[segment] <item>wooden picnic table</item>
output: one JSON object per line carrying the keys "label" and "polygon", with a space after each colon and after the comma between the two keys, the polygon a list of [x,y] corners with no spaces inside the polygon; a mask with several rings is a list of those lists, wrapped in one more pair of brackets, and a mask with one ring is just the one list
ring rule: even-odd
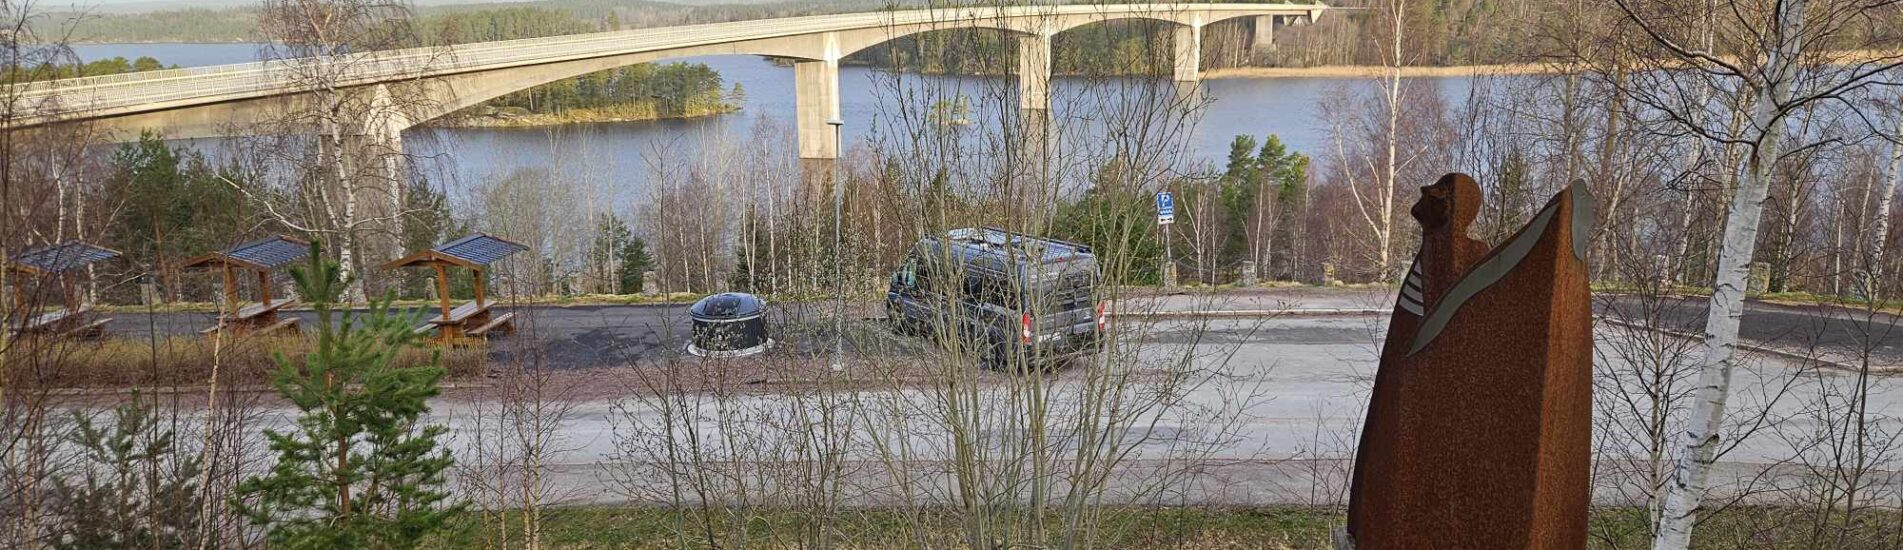
{"label": "wooden picnic table", "polygon": [[461,324],[471,318],[487,312],[490,305],[473,301],[460,304],[446,315],[440,314],[430,319],[428,323],[432,325],[442,325]]}
{"label": "wooden picnic table", "polygon": [[89,308],[82,307],[76,310],[72,310],[64,308],[39,314],[27,320],[22,328],[26,331],[36,331],[49,329],[62,322],[74,319],[88,312]]}
{"label": "wooden picnic table", "polygon": [[295,328],[299,319],[295,317],[289,317],[279,320],[277,314],[280,310],[296,301],[291,298],[279,298],[267,302],[255,303],[242,307],[232,314],[220,316],[216,326],[200,331],[201,334],[211,334],[228,329],[238,335],[267,333],[287,328]]}
{"label": "wooden picnic table", "polygon": [[415,328],[417,334],[437,333],[439,342],[452,344],[459,343],[466,337],[480,337],[498,329],[507,332],[515,313],[506,313],[499,315],[491,315],[493,303],[470,301],[457,306],[445,314],[440,314]]}
{"label": "wooden picnic table", "polygon": [[[436,333],[436,342],[445,345],[457,345],[493,332],[506,334],[512,330],[513,312],[491,316],[491,303],[486,298],[486,283],[484,271],[489,264],[506,256],[528,249],[521,244],[478,233],[386,263],[383,268],[426,267],[435,271],[436,294],[441,313],[413,330],[418,334]],[[469,269],[472,273],[474,300],[452,307],[447,273],[450,267]]]}
{"label": "wooden picnic table", "polygon": [[274,314],[295,300],[289,298],[279,298],[268,302],[251,304],[240,308],[230,319],[235,320],[252,320],[268,314]]}
{"label": "wooden picnic table", "polygon": [[104,327],[113,319],[105,318],[89,320],[91,309],[84,307],[76,309],[68,309],[64,308],[35,315],[29,318],[19,326],[12,329],[12,333],[18,335],[32,335],[51,334],[63,337],[91,338],[103,335]]}

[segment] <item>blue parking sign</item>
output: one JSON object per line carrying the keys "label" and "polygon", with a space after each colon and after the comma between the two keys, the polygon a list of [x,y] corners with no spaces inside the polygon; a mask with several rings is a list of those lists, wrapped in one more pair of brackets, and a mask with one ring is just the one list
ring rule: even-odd
{"label": "blue parking sign", "polygon": [[1169,192],[1159,192],[1156,196],[1156,204],[1157,220],[1159,224],[1166,224],[1173,223],[1174,217],[1174,212],[1173,195]]}

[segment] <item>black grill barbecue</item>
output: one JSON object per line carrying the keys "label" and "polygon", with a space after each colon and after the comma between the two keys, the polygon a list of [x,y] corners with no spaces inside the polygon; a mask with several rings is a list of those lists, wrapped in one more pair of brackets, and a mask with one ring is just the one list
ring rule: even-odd
{"label": "black grill barbecue", "polygon": [[707,297],[695,303],[690,309],[693,325],[693,337],[687,348],[689,354],[705,357],[736,357],[757,354],[771,347],[773,342],[768,334],[766,302],[754,295],[743,293],[724,293]]}

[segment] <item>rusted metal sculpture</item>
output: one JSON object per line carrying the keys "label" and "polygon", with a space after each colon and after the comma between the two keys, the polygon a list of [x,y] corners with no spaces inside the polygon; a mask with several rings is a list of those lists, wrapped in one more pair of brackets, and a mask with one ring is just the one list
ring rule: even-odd
{"label": "rusted metal sculpture", "polygon": [[1358,549],[1584,549],[1589,495],[1592,341],[1586,251],[1593,218],[1591,197],[1584,184],[1577,182],[1551,199],[1529,224],[1495,250],[1465,235],[1484,200],[1480,189],[1468,175],[1451,174],[1425,189],[1411,212],[1423,227],[1422,246],[1403,284],[1389,326],[1357,455],[1347,528],[1337,545]]}

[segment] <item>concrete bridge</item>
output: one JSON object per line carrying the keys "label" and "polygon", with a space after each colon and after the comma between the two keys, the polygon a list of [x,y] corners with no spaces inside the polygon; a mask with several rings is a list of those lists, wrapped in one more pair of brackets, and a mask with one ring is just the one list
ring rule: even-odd
{"label": "concrete bridge", "polygon": [[[1173,24],[1174,80],[1190,83],[1199,79],[1199,53],[1203,26],[1243,16],[1254,19],[1256,48],[1271,46],[1275,26],[1313,21],[1330,7],[1318,4],[1151,4],[984,7],[828,15],[655,28],[355,54],[329,58],[309,58],[147,72],[32,83],[14,91],[14,128],[86,120],[110,140],[130,140],[149,129],[175,139],[270,133],[304,133],[325,135],[387,151],[401,151],[400,132],[405,128],[521,89],[622,66],[682,57],[727,54],[759,55],[792,60],[797,84],[797,126],[801,159],[836,159],[838,145],[826,121],[839,117],[838,62],[844,56],[892,39],[934,30],[990,28],[1018,36],[1020,108],[1040,111],[1049,109],[1052,36],[1060,32],[1107,20],[1148,19]],[[337,91],[322,110],[315,95]],[[344,114],[309,116],[315,109]]]}
{"label": "concrete bridge", "polygon": [[1043,148],[1045,131],[1028,129],[1049,121],[1052,36],[1089,24],[1116,20],[1143,19],[1167,22],[1173,30],[1173,78],[1181,83],[1198,81],[1202,27],[1225,19],[1252,18],[1257,49],[1271,46],[1276,25],[1312,22],[1330,7],[1320,4],[1130,4],[959,8],[813,16],[607,32],[429,48],[382,51],[28,83],[5,90],[12,103],[3,122],[8,129],[88,124],[88,134],[110,141],[129,141],[150,130],[173,139],[257,135],[314,136],[320,163],[335,192],[319,193],[321,211],[343,213],[337,223],[363,272],[398,253],[404,189],[410,175],[401,135],[406,128],[516,91],[626,65],[684,57],[729,54],[768,56],[792,61],[796,83],[798,150],[810,189],[816,191],[840,151],[835,129],[827,123],[840,117],[839,62],[842,57],[892,39],[935,30],[985,28],[1016,35],[1020,102],[1028,147]]}

